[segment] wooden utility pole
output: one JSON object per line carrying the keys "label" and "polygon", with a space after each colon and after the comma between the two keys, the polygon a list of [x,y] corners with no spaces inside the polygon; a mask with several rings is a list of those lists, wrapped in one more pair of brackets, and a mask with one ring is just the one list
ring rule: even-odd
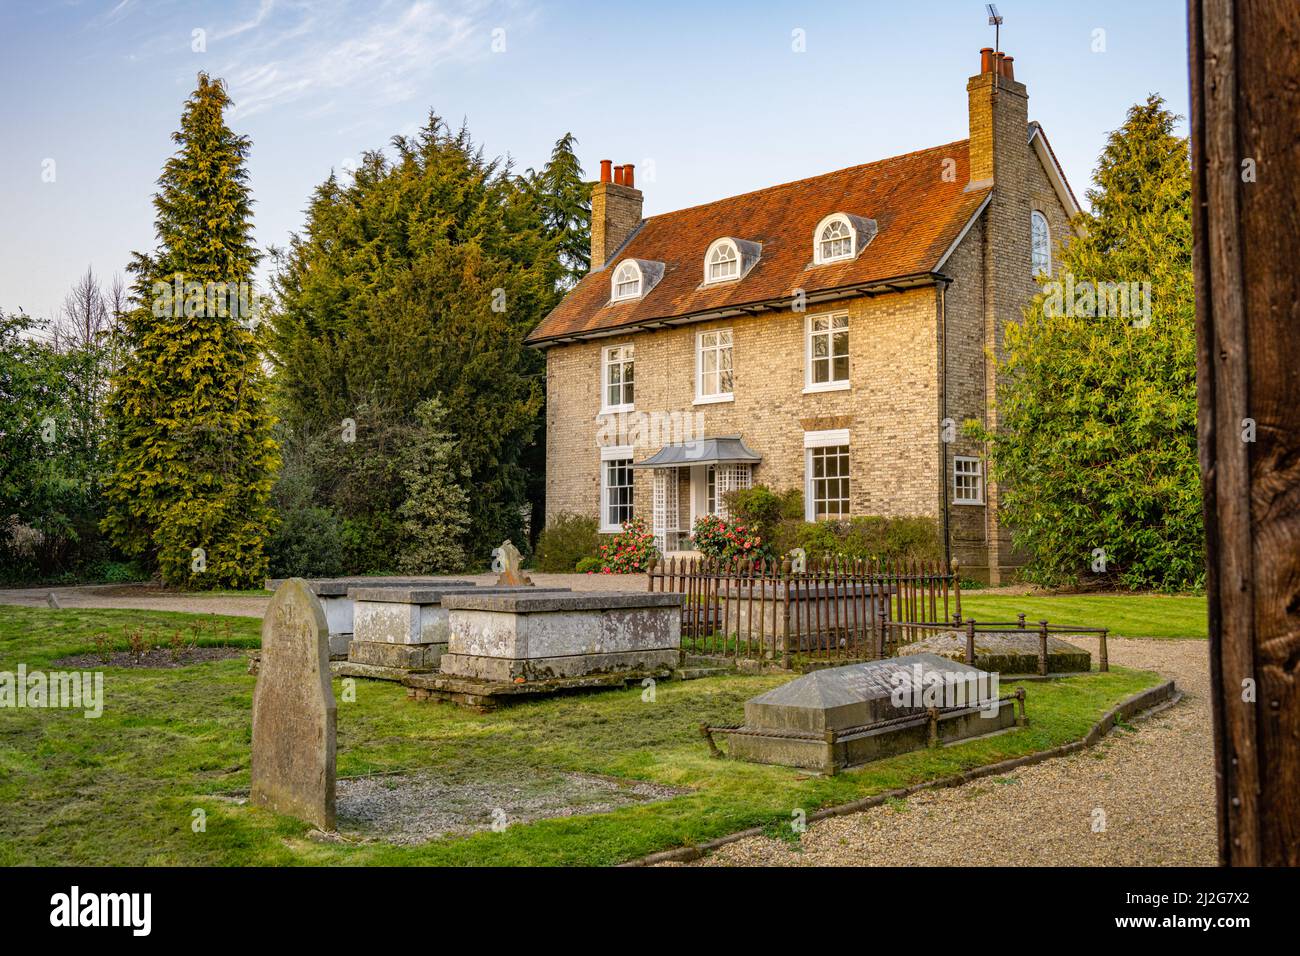
{"label": "wooden utility pole", "polygon": [[1295,0],[1189,0],[1192,140],[1198,340],[1199,439],[1206,522],[1211,673],[1214,716],[1221,863],[1228,865],[1300,865],[1300,126],[1300,9]]}

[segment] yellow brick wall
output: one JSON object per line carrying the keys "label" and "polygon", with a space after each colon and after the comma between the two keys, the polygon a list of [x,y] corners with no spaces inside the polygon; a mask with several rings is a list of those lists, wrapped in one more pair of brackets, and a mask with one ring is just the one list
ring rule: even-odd
{"label": "yellow brick wall", "polygon": [[[600,376],[602,348],[630,341],[636,345],[636,412],[702,415],[702,438],[738,434],[764,461],[754,470],[754,481],[777,489],[804,488],[804,430],[850,429],[851,506],[855,514],[938,516],[938,418],[936,292],[927,288],[869,299],[859,298],[809,308],[807,315],[793,312],[706,323],[554,347],[548,349],[547,513],[573,512],[597,516],[599,505]],[[849,312],[850,390],[805,394],[805,324],[807,316],[836,311]],[[733,333],[734,401],[695,405],[695,341],[699,331],[729,328]],[[635,507],[638,513],[650,518],[652,476],[647,471],[636,475]],[[660,447],[644,441],[636,444],[636,460],[646,458]]]}

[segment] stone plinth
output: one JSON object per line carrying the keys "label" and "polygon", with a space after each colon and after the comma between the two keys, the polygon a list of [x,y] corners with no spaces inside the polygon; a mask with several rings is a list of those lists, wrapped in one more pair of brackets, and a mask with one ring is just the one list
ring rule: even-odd
{"label": "stone plinth", "polygon": [[[353,601],[347,594],[352,587],[435,587],[439,586],[472,587],[474,582],[416,576],[412,577],[360,577],[301,579],[321,602],[330,631],[330,658],[337,659],[347,656],[354,629],[354,612]],[[275,591],[284,583],[284,579],[267,579],[264,584],[267,590]]]}
{"label": "stone plinth", "polygon": [[993,675],[932,654],[917,654],[902,660],[895,658],[815,671],[745,702],[745,725],[727,733],[732,757],[832,773],[849,766],[927,746],[931,743],[930,706],[940,709],[932,731],[938,745],[1008,729],[1015,724],[1014,702],[1000,701]]}
{"label": "stone plinth", "polygon": [[443,605],[449,612],[449,642],[440,664],[440,674],[476,680],[506,682],[576,678],[600,673],[656,673],[680,665],[681,611],[683,596],[675,593],[625,592],[548,593],[532,588],[511,594],[462,593],[444,596]]}

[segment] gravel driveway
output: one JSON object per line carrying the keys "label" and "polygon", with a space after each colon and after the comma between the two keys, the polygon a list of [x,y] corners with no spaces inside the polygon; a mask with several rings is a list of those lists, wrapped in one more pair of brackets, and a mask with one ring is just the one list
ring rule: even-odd
{"label": "gravel driveway", "polygon": [[[1110,661],[1125,666],[1153,670],[1175,679],[1185,696],[1181,703],[1133,726],[1135,731],[1115,730],[1095,748],[959,787],[917,794],[893,807],[887,805],[811,824],[798,847],[766,837],[746,838],[687,865],[881,866],[1002,864],[1087,866],[1216,865],[1217,852],[1207,643],[1203,641],[1110,639]],[[1104,812],[1105,830],[1093,832],[1097,811]]]}

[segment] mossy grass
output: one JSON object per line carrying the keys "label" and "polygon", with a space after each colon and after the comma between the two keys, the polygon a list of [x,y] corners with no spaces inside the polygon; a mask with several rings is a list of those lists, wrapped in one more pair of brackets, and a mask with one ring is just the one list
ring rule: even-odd
{"label": "mossy grass", "polygon": [[[1115,703],[1160,681],[1157,675],[1115,668],[1109,673],[1027,685],[1030,727],[956,746],[901,755],[829,779],[786,768],[712,759],[696,727],[740,722],[744,700],[789,678],[785,675],[728,675],[683,682],[661,682],[648,702],[641,687],[528,702],[487,714],[408,700],[396,683],[356,681],[356,702],[339,701],[338,770],[341,777],[380,771],[423,770],[466,781],[575,770],[689,789],[681,796],[593,815],[546,820],[413,846],[313,841],[306,825],[231,799],[248,788],[253,679],[240,658],[167,669],[105,669],[103,717],[87,720],[80,711],[17,709],[0,713],[0,864],[177,865],[501,865],[612,864],[756,826],[789,828],[794,810],[805,813],[1079,739]],[[254,646],[260,625],[258,619],[145,611],[0,608],[0,671],[44,667],[69,654],[94,652],[96,634],[123,645],[133,629],[164,635],[203,621],[203,639]],[[205,812],[205,831],[193,832],[194,810]],[[494,808],[482,808],[486,824]]]}

